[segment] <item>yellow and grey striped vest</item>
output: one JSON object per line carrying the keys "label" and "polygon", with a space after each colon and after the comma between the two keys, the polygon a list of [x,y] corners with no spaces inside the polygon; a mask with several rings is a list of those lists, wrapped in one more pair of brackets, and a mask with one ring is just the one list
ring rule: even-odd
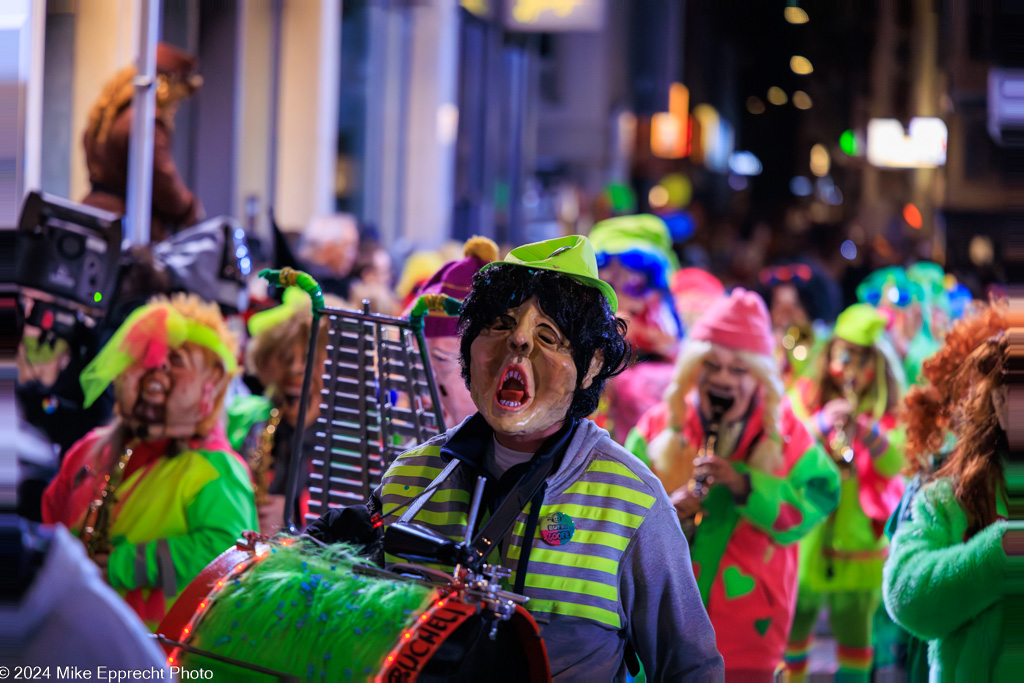
{"label": "yellow and grey striped vest", "polygon": [[[589,455],[585,468],[566,489],[546,492],[530,554],[524,593],[530,598],[527,608],[535,615],[552,614],[588,619],[613,629],[622,629],[624,616],[619,595],[619,568],[624,552],[655,500],[655,492],[623,463],[598,451]],[[386,526],[398,520],[407,505],[430,484],[447,464],[441,456],[441,441],[435,440],[398,457],[386,473],[378,490]],[[438,489],[412,520],[456,540],[464,538],[470,499],[470,486],[463,467],[457,469]],[[512,570],[511,582],[515,583],[529,506],[517,518],[512,531],[503,544],[501,563]],[[566,545],[548,545],[540,536],[548,516],[557,512],[569,515],[575,524],[575,532]],[[388,555],[387,564],[402,560]]]}

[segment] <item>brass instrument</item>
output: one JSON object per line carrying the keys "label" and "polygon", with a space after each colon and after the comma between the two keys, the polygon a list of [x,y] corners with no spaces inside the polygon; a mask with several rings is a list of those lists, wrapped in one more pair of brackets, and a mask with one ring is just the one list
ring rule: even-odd
{"label": "brass instrument", "polygon": [[112,523],[112,509],[116,502],[115,494],[123,479],[124,473],[133,453],[132,448],[125,448],[109,473],[104,476],[105,481],[99,497],[91,502],[86,519],[86,523],[83,527],[82,539],[86,546],[89,556],[93,558],[100,554],[110,551],[110,527]]}
{"label": "brass instrument", "polygon": [[257,507],[266,504],[269,487],[269,476],[274,459],[272,454],[275,436],[281,419],[280,409],[272,408],[266,424],[261,433],[255,448],[250,453],[247,459],[253,474],[255,489],[255,500]]}
{"label": "brass instrument", "polygon": [[[836,422],[833,428],[834,434],[828,445],[830,453],[844,478],[848,476],[853,464],[854,452],[850,440],[848,431],[850,426],[849,416]],[[843,395],[852,411],[856,409],[857,403],[857,397],[853,387],[853,378],[849,378],[844,382]]]}
{"label": "brass instrument", "polygon": [[[716,454],[716,446],[724,415],[732,407],[734,400],[732,396],[717,396],[712,393],[709,397],[711,406],[712,416],[704,446],[698,452],[698,457]],[[710,490],[710,485],[705,474],[699,474],[690,479],[688,487],[698,499],[703,501],[707,496]],[[699,511],[694,517],[680,521],[683,531],[688,541],[692,541],[695,532],[701,521],[703,513]]]}

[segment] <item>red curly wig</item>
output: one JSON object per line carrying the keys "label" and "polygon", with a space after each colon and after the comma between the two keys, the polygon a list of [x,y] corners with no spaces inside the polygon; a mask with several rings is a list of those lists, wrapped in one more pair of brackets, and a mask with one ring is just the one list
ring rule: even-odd
{"label": "red curly wig", "polygon": [[956,436],[956,448],[933,477],[953,479],[957,499],[964,508],[970,521],[969,536],[996,520],[996,491],[1003,479],[1002,460],[990,456],[1005,446],[1006,435],[999,425],[991,393],[1005,384],[1008,352],[1007,329],[1007,309],[1004,302],[994,302],[988,305],[978,305],[948,333],[943,348],[924,363],[922,374],[929,384],[915,387],[908,394],[901,417],[906,425],[907,436],[908,474],[927,473],[926,455],[940,451],[950,431]]}

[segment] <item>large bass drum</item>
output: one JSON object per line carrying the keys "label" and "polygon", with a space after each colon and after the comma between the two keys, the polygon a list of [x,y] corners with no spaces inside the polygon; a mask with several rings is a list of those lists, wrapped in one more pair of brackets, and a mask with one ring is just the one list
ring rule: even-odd
{"label": "large bass drum", "polygon": [[[180,667],[186,679],[190,669],[215,680],[397,681],[476,680],[545,681],[551,679],[546,651],[535,620],[518,604],[505,620],[495,619],[485,603],[462,587],[363,567],[351,549],[342,545],[324,547],[290,539],[244,543],[221,554],[183,591],[159,627],[170,666]],[[420,573],[428,578],[439,573],[424,569]]]}

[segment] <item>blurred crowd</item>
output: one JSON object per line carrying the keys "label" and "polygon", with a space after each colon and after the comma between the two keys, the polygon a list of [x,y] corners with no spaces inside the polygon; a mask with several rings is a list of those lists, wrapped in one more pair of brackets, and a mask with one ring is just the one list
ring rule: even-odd
{"label": "blurred crowd", "polygon": [[[727,672],[804,677],[820,611],[828,608],[840,673],[859,681],[890,667],[916,675],[929,667],[924,642],[932,641],[931,668],[992,670],[999,653],[967,651],[977,624],[928,617],[945,610],[935,603],[958,596],[957,566],[981,567],[1003,548],[999,458],[1005,450],[1005,307],[998,290],[878,241],[858,260],[823,257],[817,238],[832,226],[803,225],[800,239],[775,244],[790,228],[758,224],[746,229],[710,221],[694,203],[684,230],[677,215],[637,214],[627,190],[611,188],[600,200],[587,234],[600,280],[613,291],[631,350],[629,367],[610,379],[591,419],[659,478],[688,537],[697,587],[715,630]],[[286,509],[289,471],[297,472],[302,491],[313,452],[305,447],[316,421],[328,344],[324,328],[312,339],[311,285],[300,277],[275,288],[254,274],[264,267],[290,267],[313,276],[329,307],[404,317],[423,294],[466,299],[480,270],[515,248],[480,237],[399,256],[349,213],[316,217],[292,241],[279,232],[256,253],[245,248],[245,234],[231,218],[197,222],[202,209],[165,163],[154,193],[154,243],[125,251],[118,265],[116,293],[99,316],[84,313],[61,325],[55,300],[31,289],[22,292],[17,386],[20,472],[18,512],[24,520],[62,525],[80,538],[95,570],[84,580],[97,595],[96,571],[148,627],[157,628],[184,589],[212,559],[250,529],[269,534],[306,519],[308,494]],[[423,332],[446,425],[462,425],[477,410],[468,392],[456,318],[432,311]],[[87,136],[93,190],[87,204],[117,211],[125,180],[108,171],[126,114],[123,76],[96,107]],[[165,52],[159,63],[167,79],[163,136],[173,131],[173,103],[197,87],[190,61]],[[975,615],[985,628],[998,629],[999,619],[978,606]],[[36,568],[26,567],[20,590],[31,592]],[[58,544],[43,527],[32,527],[41,544]],[[56,607],[25,603],[39,620]],[[106,595],[107,610],[125,611]],[[314,367],[306,396],[303,376]]]}

